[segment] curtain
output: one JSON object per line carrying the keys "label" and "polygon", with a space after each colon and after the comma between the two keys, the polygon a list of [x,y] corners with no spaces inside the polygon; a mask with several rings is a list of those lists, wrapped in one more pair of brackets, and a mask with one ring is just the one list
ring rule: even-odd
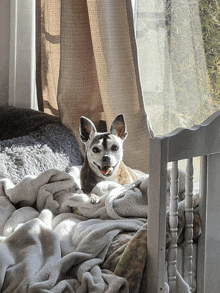
{"label": "curtain", "polygon": [[98,128],[103,129],[101,121],[105,121],[108,131],[115,117],[119,114],[124,113],[128,131],[128,136],[124,144],[124,162],[130,167],[149,173],[149,139],[153,135],[144,106],[138,71],[136,45],[134,33],[133,20],[131,1],[125,0],[120,1],[114,0],[37,0],[38,6],[41,10],[40,15],[40,25],[37,21],[38,27],[37,44],[41,51],[40,58],[38,58],[38,74],[39,80],[38,93],[39,103],[45,112],[56,115],[60,115],[63,123],[73,130],[77,138],[79,138],[79,122],[80,116],[85,116],[91,119]]}
{"label": "curtain", "polygon": [[60,16],[61,0],[36,0],[36,80],[37,90],[38,106],[39,110],[44,111],[49,114],[59,116],[59,113],[57,101],[57,91],[59,74],[60,64]]}
{"label": "curtain", "polygon": [[[211,100],[202,32],[198,0],[169,0],[165,1],[155,0],[136,0],[137,13],[136,14],[136,31],[140,76],[145,105],[155,134],[166,134],[178,127],[190,127],[195,124],[199,124],[209,116],[216,108],[212,105]],[[209,27],[210,33],[213,27],[210,23]],[[214,25],[218,25],[216,20]]]}

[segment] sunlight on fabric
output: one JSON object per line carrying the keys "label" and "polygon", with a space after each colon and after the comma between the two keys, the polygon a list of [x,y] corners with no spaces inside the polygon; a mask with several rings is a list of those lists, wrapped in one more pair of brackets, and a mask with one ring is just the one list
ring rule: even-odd
{"label": "sunlight on fabric", "polygon": [[18,230],[19,228],[23,226],[24,223],[19,223],[21,224],[18,224],[14,231]]}
{"label": "sunlight on fabric", "polygon": [[[21,227],[26,224],[25,223],[27,220],[26,218],[26,221],[24,219],[22,222],[18,223],[8,223],[6,224],[6,228],[4,230],[4,236],[8,236],[10,235],[21,228]],[[35,234],[39,235],[40,233],[39,227],[35,225],[32,227],[33,228],[29,230],[29,234],[31,235],[35,235]],[[20,216],[22,215],[19,215],[19,213],[16,214]]]}
{"label": "sunlight on fabric", "polygon": [[65,219],[67,220],[63,220],[61,225],[58,224],[56,228],[55,227],[56,231],[56,232],[59,236],[59,237],[61,240],[68,236],[71,233],[69,232],[73,232],[74,226],[76,226],[77,222],[73,220],[69,219]]}
{"label": "sunlight on fabric", "polygon": [[134,12],[134,21],[136,25],[136,38],[140,77],[146,110],[154,131],[156,135],[162,135],[171,131],[178,127],[189,127],[195,124],[199,124],[215,111],[214,107],[210,102],[210,95],[206,65],[199,12],[198,1],[191,2],[182,0],[171,0],[167,2],[155,0],[137,0],[132,4],[137,8]]}
{"label": "sunlight on fabric", "polygon": [[4,234],[8,236],[10,235],[24,224],[19,223],[21,224],[17,225],[17,227],[13,228],[15,227],[11,226],[5,229]]}

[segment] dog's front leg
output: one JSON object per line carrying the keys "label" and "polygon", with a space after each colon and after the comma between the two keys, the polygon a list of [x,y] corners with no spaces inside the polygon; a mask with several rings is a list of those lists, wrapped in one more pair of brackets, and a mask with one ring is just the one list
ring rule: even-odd
{"label": "dog's front leg", "polygon": [[90,203],[93,204],[98,204],[100,201],[100,197],[99,196],[95,194],[91,194],[90,199]]}

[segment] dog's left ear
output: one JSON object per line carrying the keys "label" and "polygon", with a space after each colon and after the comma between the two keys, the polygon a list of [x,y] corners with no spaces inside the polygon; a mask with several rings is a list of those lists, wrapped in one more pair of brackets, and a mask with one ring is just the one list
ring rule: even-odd
{"label": "dog's left ear", "polygon": [[125,122],[123,114],[121,114],[117,116],[113,122],[110,129],[110,133],[111,133],[118,136],[119,137],[123,140],[125,140],[127,136],[127,131]]}
{"label": "dog's left ear", "polygon": [[93,124],[91,120],[83,116],[80,119],[80,137],[83,143],[87,143],[90,138],[91,140],[92,135],[97,132],[95,125]]}

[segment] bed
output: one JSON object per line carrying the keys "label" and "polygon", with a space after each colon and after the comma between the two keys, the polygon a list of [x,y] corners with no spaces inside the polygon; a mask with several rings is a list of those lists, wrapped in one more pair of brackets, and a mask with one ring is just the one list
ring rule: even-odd
{"label": "bed", "polygon": [[[152,139],[150,156],[151,160],[150,174],[140,178],[132,184],[122,186],[114,182],[102,183],[95,187],[90,197],[80,190],[79,174],[82,163],[82,156],[75,136],[59,120],[48,115],[31,110],[8,108],[0,108],[0,117],[1,123],[0,143],[0,292],[7,292],[125,292],[216,292],[219,287],[218,273],[220,264],[215,257],[213,247],[218,241],[217,225],[219,218],[217,193],[218,189],[218,152],[220,121],[218,111],[200,126],[196,126],[189,130],[179,130],[165,137],[156,137]],[[202,156],[201,171],[202,182],[199,192],[193,189],[191,157]],[[177,168],[177,160],[188,158],[188,164],[186,172]],[[214,279],[205,273],[208,269],[215,274]],[[167,167],[167,163],[174,161],[171,169]]]}

